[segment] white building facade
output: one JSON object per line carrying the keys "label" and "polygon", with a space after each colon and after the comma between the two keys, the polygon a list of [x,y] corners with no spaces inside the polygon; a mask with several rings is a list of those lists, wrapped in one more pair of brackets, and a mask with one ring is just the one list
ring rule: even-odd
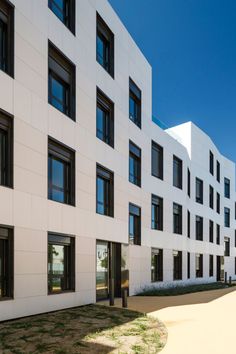
{"label": "white building facade", "polygon": [[213,282],[227,275],[235,278],[236,241],[235,236],[235,164],[222,156],[208,136],[190,122],[167,130],[162,129],[152,120],[152,72],[150,66],[106,0],[38,0],[0,0],[0,221],[0,321],[45,312],[92,303],[108,297],[113,283],[115,296],[121,296],[122,290],[127,288],[131,296],[146,287]]}

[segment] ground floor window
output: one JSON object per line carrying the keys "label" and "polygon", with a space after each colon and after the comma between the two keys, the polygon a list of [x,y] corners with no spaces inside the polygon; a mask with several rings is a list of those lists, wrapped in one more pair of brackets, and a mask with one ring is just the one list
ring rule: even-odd
{"label": "ground floor window", "polygon": [[65,235],[50,233],[48,235],[48,293],[58,293],[66,291],[75,291],[75,238]]}
{"label": "ground floor window", "polygon": [[152,249],[151,266],[151,280],[152,282],[163,281],[163,250],[161,249]]}
{"label": "ground floor window", "polygon": [[182,280],[182,251],[173,251],[173,280]]}
{"label": "ground floor window", "polygon": [[213,255],[209,255],[209,277],[213,277],[214,273],[214,257]]}
{"label": "ground floor window", "polygon": [[0,226],[0,300],[13,297],[13,229],[7,228]]}
{"label": "ground floor window", "polygon": [[203,277],[203,255],[201,254],[196,254],[196,278],[200,278]]}

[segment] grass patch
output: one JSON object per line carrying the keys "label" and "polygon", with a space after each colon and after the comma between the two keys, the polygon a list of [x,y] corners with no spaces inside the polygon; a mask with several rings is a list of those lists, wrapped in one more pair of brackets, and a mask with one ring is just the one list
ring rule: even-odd
{"label": "grass patch", "polygon": [[161,288],[150,287],[145,289],[140,293],[136,295],[138,296],[172,296],[181,295],[199,292],[207,291],[212,290],[225,289],[236,286],[236,284],[231,284],[231,285],[219,282],[215,282],[217,283],[198,284],[185,286],[177,285],[179,286],[174,286],[167,288]]}
{"label": "grass patch", "polygon": [[82,307],[50,313],[3,323],[0,323],[0,353],[11,353],[15,354],[30,353],[38,354],[42,353],[53,354],[86,354],[91,353],[96,354],[100,353],[107,354],[112,352],[117,353],[150,354],[158,353],[163,347],[166,341],[167,336],[165,327],[155,319],[134,311],[95,305],[90,305]]}

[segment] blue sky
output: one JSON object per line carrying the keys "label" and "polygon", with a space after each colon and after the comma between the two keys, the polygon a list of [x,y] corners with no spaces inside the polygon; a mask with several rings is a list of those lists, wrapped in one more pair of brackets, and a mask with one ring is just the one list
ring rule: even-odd
{"label": "blue sky", "polygon": [[109,1],[152,66],[153,70],[153,114],[169,126],[176,125],[191,120],[209,134],[222,153],[229,158],[236,161],[236,0],[109,0]]}

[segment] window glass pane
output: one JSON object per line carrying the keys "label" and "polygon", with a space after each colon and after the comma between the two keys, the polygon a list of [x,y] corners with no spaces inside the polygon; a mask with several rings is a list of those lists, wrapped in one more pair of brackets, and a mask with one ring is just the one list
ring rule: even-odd
{"label": "window glass pane", "polygon": [[49,268],[52,278],[52,282],[51,287],[52,285],[52,291],[62,291],[63,289],[62,284],[64,276],[64,246],[54,245],[49,245],[49,247],[51,255],[51,263],[49,263]]}
{"label": "window glass pane", "polygon": [[58,81],[55,78],[51,77],[51,102],[53,106],[63,112],[64,112],[64,108],[65,102],[64,103],[65,97],[65,87]]}
{"label": "window glass pane", "polygon": [[105,214],[105,184],[103,179],[99,177],[97,179],[97,212],[101,214]]}
{"label": "window glass pane", "polygon": [[104,41],[102,37],[98,35],[97,38],[97,59],[99,63],[103,66],[105,65],[105,59],[104,55],[105,51],[105,45]]}
{"label": "window glass pane", "polygon": [[108,296],[108,282],[109,278],[108,265],[108,243],[98,241],[97,244],[97,261],[96,282],[96,288],[97,300],[102,299],[106,299]]}
{"label": "window glass pane", "polygon": [[64,0],[51,0],[51,8],[52,10],[59,19],[60,19],[63,23],[65,19],[64,18]]}
{"label": "window glass pane", "polygon": [[64,163],[61,161],[54,159],[52,159],[52,182],[54,187],[62,188],[63,190],[65,182],[64,179]]}
{"label": "window glass pane", "polygon": [[97,137],[102,140],[105,140],[105,112],[99,107],[97,107]]}

